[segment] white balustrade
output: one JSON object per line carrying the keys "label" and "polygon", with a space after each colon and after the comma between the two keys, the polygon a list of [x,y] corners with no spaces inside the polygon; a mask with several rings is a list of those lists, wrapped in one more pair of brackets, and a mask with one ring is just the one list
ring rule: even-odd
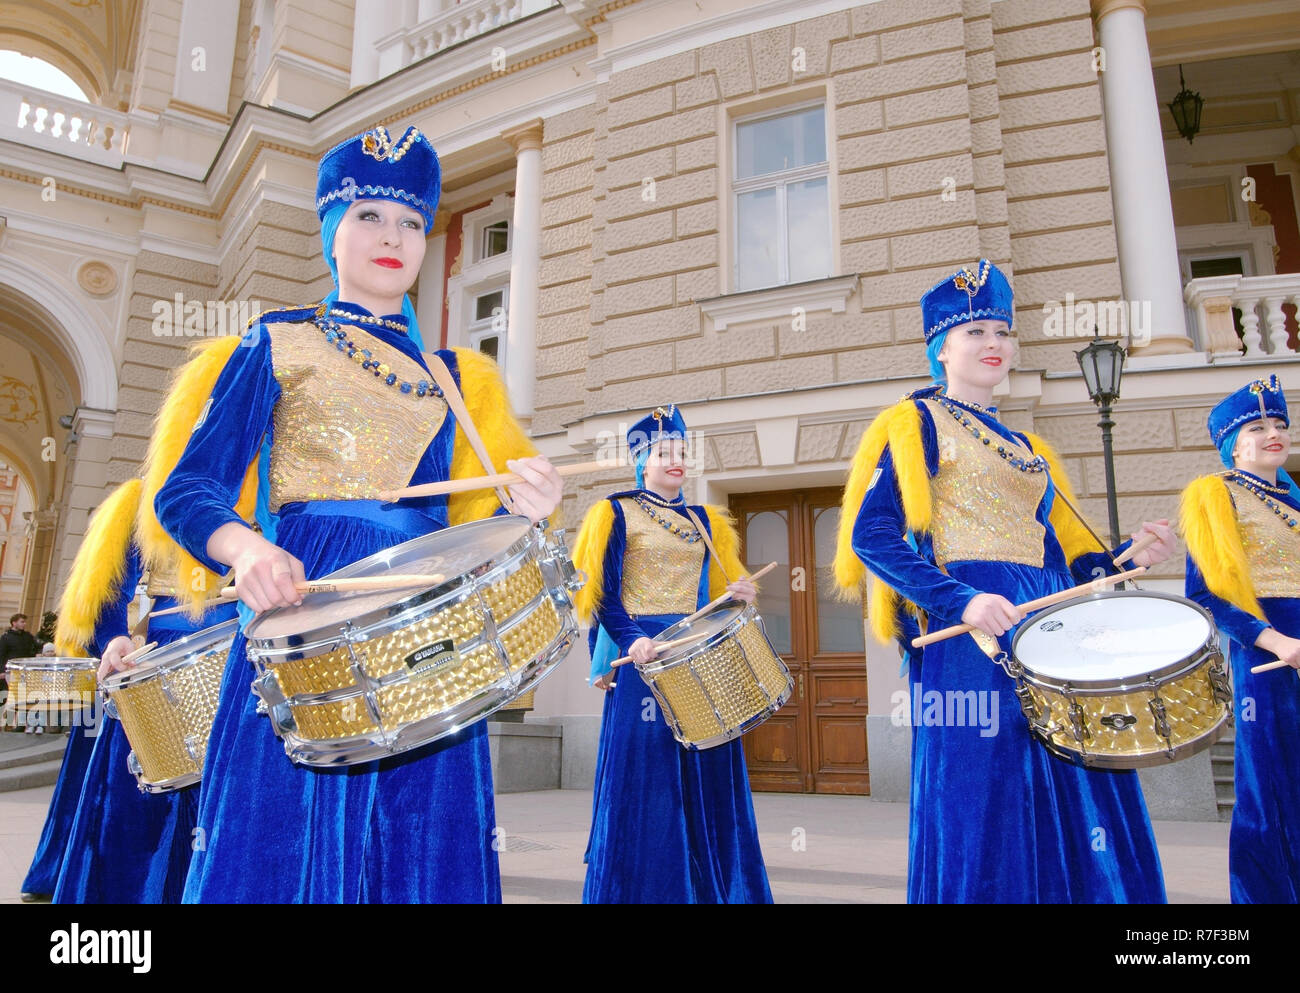
{"label": "white balustrade", "polygon": [[[378,42],[381,65],[392,65],[395,52],[389,53],[396,45],[401,47],[401,67],[423,59],[442,50],[524,17],[525,7],[537,10],[537,2],[529,3],[524,0],[467,0],[459,3],[445,3],[444,9],[412,26],[388,34]],[[427,7],[423,3],[417,9],[421,14]]]}
{"label": "white balustrade", "polygon": [[[1189,281],[1184,288],[1184,298],[1195,320],[1201,349],[1217,355],[1241,354],[1241,344],[1245,345],[1244,357],[1296,354],[1289,342],[1286,326],[1287,316],[1283,308],[1284,304],[1300,305],[1300,273],[1285,273],[1276,275],[1248,277],[1238,275],[1203,277]],[[1238,339],[1231,314],[1234,309],[1241,313],[1242,339]]]}
{"label": "white balustrade", "polygon": [[100,164],[120,166],[129,128],[127,115],[37,88],[0,80],[0,137],[64,154],[78,156]]}

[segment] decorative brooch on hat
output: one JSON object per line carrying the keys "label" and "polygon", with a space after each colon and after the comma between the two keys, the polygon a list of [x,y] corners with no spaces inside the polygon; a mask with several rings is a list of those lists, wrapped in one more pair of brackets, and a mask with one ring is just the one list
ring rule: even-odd
{"label": "decorative brooch on hat", "polygon": [[1230,432],[1244,424],[1260,419],[1279,418],[1289,426],[1289,414],[1286,399],[1276,374],[1271,374],[1267,380],[1257,379],[1226,397],[1213,408],[1208,418],[1207,426],[1216,447],[1221,445]]}
{"label": "decorative brooch on hat", "polygon": [[426,136],[414,127],[408,127],[399,139],[394,139],[384,126],[380,125],[336,145],[323,156],[318,169],[316,196],[318,215],[322,218],[335,203],[369,199],[382,199],[399,203],[419,211],[424,218],[427,227],[431,227],[441,190],[441,171],[436,152]]}
{"label": "decorative brooch on hat", "polygon": [[957,325],[985,319],[1005,320],[1010,327],[1013,323],[1013,296],[1010,285],[1004,274],[987,259],[982,259],[973,267],[964,267],[934,285],[921,297],[925,342],[929,343],[937,335]]}

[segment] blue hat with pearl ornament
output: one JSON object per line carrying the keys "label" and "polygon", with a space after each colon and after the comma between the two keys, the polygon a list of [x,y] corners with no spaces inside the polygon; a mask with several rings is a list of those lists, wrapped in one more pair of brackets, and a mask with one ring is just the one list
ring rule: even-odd
{"label": "blue hat with pearl ornament", "polygon": [[630,455],[634,461],[641,453],[660,440],[675,438],[685,440],[687,431],[683,416],[673,403],[655,408],[650,414],[634,423],[626,434]]}
{"label": "blue hat with pearl ornament", "polygon": [[1277,377],[1274,373],[1266,380],[1261,379],[1253,381],[1220,401],[1211,411],[1208,418],[1207,426],[1216,447],[1220,446],[1232,431],[1251,421],[1273,417],[1280,418],[1289,428],[1289,415],[1286,399]]}
{"label": "blue hat with pearl ornament", "polygon": [[925,342],[929,344],[936,336],[958,325],[986,319],[1006,321],[1009,327],[1013,324],[1013,292],[1005,274],[987,259],[980,259],[973,269],[966,266],[935,284],[921,298]]}
{"label": "blue hat with pearl ornament", "polygon": [[319,165],[316,193],[318,216],[322,219],[336,203],[372,199],[389,200],[415,209],[424,217],[426,228],[431,227],[440,196],[441,174],[438,157],[427,137],[414,127],[408,127],[399,139],[393,139],[385,127],[377,126],[332,147],[323,157]]}

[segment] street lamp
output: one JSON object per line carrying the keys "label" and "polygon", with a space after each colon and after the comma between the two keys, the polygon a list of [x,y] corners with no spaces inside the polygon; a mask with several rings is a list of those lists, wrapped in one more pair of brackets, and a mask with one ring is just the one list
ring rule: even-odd
{"label": "street lamp", "polygon": [[1123,347],[1117,341],[1102,341],[1094,327],[1094,340],[1076,354],[1091,399],[1098,405],[1101,418],[1098,425],[1102,432],[1109,522],[1112,547],[1118,546],[1120,542],[1111,428],[1115,425],[1111,418],[1111,403],[1120,397],[1120,384],[1125,353]]}
{"label": "street lamp", "polygon": [[1204,100],[1199,93],[1188,90],[1183,79],[1182,68],[1180,64],[1180,91],[1168,106],[1180,135],[1192,143],[1195,135],[1199,131]]}

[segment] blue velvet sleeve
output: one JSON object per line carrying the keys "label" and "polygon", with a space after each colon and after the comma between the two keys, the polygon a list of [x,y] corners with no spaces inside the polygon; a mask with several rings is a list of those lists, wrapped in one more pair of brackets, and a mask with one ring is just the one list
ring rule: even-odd
{"label": "blue velvet sleeve", "polygon": [[129,548],[122,579],[113,598],[104,605],[96,622],[89,650],[97,657],[102,655],[109,642],[119,636],[129,636],[128,607],[135,595],[143,570],[138,548],[132,541]]}
{"label": "blue velvet sleeve", "polygon": [[625,651],[636,639],[649,636],[628,614],[621,599],[621,591],[626,545],[626,523],[618,501],[611,501],[614,513],[614,521],[606,547],[603,564],[603,578],[601,598],[595,614],[595,621],[605,629],[621,650]]}
{"label": "blue velvet sleeve", "polygon": [[[886,446],[877,467],[877,473],[865,496],[855,521],[852,542],[854,552],[875,575],[928,613],[948,617],[957,617],[980,591],[947,575],[906,540],[905,515],[890,448]],[[924,409],[922,415],[923,440],[927,472],[934,476],[938,468],[938,447],[933,425]],[[929,538],[918,535],[922,550],[929,548]]]}
{"label": "blue velvet sleeve", "polygon": [[255,327],[235,350],[217,380],[205,412],[195,429],[179,462],[155,498],[155,510],[161,524],[181,546],[213,572],[224,573],[230,563],[218,563],[207,556],[207,542],[214,531],[230,521],[244,523],[234,510],[246,471],[259,452],[264,436],[272,430],[272,412],[281,392],[273,373],[269,335]]}
{"label": "blue velvet sleeve", "polygon": [[1070,570],[1077,583],[1082,584],[1105,575],[1111,575],[1133,567],[1130,562],[1116,569],[1112,561],[1112,556],[1117,558],[1132,544],[1132,540],[1127,540],[1110,552],[1101,551],[1086,553],[1078,556],[1069,564]]}
{"label": "blue velvet sleeve", "polygon": [[1270,625],[1213,594],[1208,588],[1203,575],[1190,555],[1186,558],[1185,585],[1185,595],[1192,600],[1211,612],[1218,628],[1225,632],[1233,640],[1246,647],[1253,647],[1256,640]]}

